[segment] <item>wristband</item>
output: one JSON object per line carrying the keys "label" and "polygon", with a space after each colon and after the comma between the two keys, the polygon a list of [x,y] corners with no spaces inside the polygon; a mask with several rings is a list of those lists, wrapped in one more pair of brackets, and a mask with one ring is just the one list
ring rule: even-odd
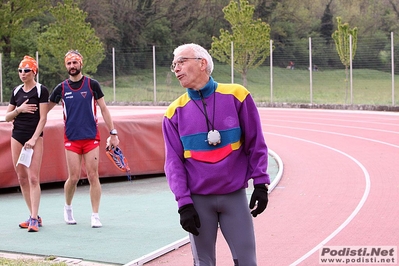
{"label": "wristband", "polygon": [[116,129],[112,129],[110,132],[110,135],[117,135],[118,133]]}

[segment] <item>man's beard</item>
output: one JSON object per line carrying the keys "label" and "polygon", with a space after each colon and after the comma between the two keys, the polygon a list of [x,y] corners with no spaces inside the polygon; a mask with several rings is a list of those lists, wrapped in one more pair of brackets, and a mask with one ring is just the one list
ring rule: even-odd
{"label": "man's beard", "polygon": [[[81,73],[81,69],[70,69],[68,72],[70,76],[76,76],[80,74]],[[76,72],[71,72],[74,71]]]}

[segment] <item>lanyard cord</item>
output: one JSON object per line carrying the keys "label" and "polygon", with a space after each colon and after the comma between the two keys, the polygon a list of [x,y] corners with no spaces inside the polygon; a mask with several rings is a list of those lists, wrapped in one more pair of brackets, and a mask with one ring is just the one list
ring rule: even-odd
{"label": "lanyard cord", "polygon": [[204,109],[203,111],[196,102],[194,99],[193,101],[198,108],[204,115],[206,119],[206,121],[208,132],[210,131],[209,124],[211,125],[213,131],[214,130],[215,130],[214,126],[215,116],[215,106],[216,108],[215,102],[216,96],[214,92],[214,104],[213,117],[213,121],[211,122],[208,117],[207,113],[205,100],[203,96],[201,91],[199,91],[199,92]]}

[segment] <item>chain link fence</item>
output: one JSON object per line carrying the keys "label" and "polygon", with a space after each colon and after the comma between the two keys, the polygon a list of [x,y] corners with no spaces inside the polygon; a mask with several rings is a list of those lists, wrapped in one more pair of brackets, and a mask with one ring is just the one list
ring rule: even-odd
{"label": "chain link fence", "polygon": [[[311,38],[296,42],[273,40],[270,44],[272,51],[267,60],[258,68],[249,70],[247,76],[247,88],[259,105],[278,106],[289,104],[294,105],[339,105],[346,106],[363,105],[396,107],[399,102],[399,98],[395,93],[398,89],[397,81],[399,77],[399,60],[393,34],[377,38],[359,38],[357,42],[357,48],[351,68],[346,68],[341,62],[333,41],[328,42],[322,38]],[[110,104],[114,103],[164,105],[169,103],[185,92],[174,75],[170,70],[170,65],[173,59],[172,51],[175,47],[152,46],[147,48],[133,49],[126,51],[112,49],[98,68],[97,74],[90,75],[99,81],[105,93],[105,98]],[[242,75],[233,70],[231,66],[215,60],[215,68],[212,75],[218,83],[243,83]]]}

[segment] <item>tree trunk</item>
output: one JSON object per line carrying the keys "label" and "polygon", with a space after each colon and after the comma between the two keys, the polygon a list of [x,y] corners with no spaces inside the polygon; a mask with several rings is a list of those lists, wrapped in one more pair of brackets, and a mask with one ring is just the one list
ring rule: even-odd
{"label": "tree trunk", "polygon": [[247,75],[244,73],[242,73],[242,80],[243,84],[241,84],[245,87],[247,87]]}

